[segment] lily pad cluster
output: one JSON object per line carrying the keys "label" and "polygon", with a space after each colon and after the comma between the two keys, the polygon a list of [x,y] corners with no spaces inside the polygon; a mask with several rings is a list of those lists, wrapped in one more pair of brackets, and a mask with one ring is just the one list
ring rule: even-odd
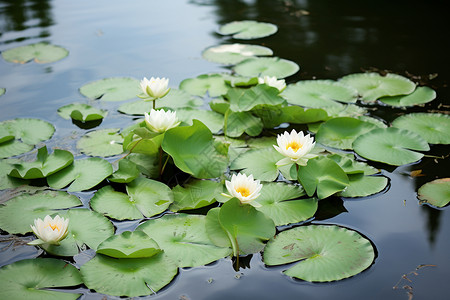
{"label": "lily pad cluster", "polygon": [[[294,62],[271,56],[273,51],[263,46],[234,43],[209,47],[202,53],[205,58],[218,63],[231,65],[232,73],[204,74],[184,80],[166,95],[152,102],[140,100],[121,104],[117,109],[120,113],[137,116],[138,120],[126,128],[111,128],[87,132],[76,142],[84,157],[75,158],[69,150],[38,148],[35,160],[13,157],[30,151],[37,145],[52,137],[54,126],[42,120],[18,119],[0,123],[0,190],[40,182],[46,190],[14,197],[0,206],[0,228],[10,234],[31,235],[30,225],[37,218],[58,215],[70,220],[67,237],[57,245],[41,245],[45,252],[60,258],[39,258],[19,261],[0,269],[0,288],[8,298],[34,297],[38,299],[76,299],[79,295],[44,289],[82,285],[99,293],[117,296],[135,297],[154,294],[171,282],[181,268],[202,266],[226,257],[250,255],[261,252],[263,261],[267,266],[284,265],[284,275],[312,282],[336,281],[356,275],[374,264],[376,250],[373,242],[353,229],[338,225],[313,223],[320,202],[332,197],[352,198],[363,197],[383,192],[389,181],[373,163],[397,166],[418,162],[430,148],[429,144],[449,144],[449,117],[443,114],[419,113],[404,114],[390,123],[367,115],[367,110],[355,104],[369,101],[382,105],[405,106],[421,104],[434,99],[431,89],[423,87],[400,75],[369,73],[350,74],[339,79],[306,80],[285,84],[285,79],[300,69]],[[140,93],[139,82],[131,78],[107,78],[82,85],[79,91],[91,101],[129,101]],[[316,143],[306,164],[277,165],[286,158],[275,149],[277,133],[293,129],[314,135]],[[238,173],[250,175],[262,185],[253,205],[226,196],[228,178]],[[225,24],[219,32],[235,39],[261,38],[276,32],[276,25],[247,21]],[[107,117],[112,113],[85,104],[75,103],[59,108],[58,113],[64,118],[85,122]],[[181,124],[161,132],[152,131],[142,116],[157,104],[159,109],[175,111]],[[419,191],[419,199],[439,207],[448,205],[448,178],[425,184]],[[78,255],[88,249],[95,251],[95,256],[78,268],[62,260]],[[115,232],[114,221],[140,221],[134,231]],[[91,195],[85,204],[72,192],[83,192]]]}

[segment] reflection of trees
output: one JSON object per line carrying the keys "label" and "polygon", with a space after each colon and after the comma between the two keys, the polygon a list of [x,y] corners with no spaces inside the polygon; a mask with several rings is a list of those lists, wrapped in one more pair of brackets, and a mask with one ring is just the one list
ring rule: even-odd
{"label": "reflection of trees", "polygon": [[[48,0],[0,0],[0,37],[2,32],[23,31],[32,28],[42,28],[37,37],[44,37],[48,37],[50,34],[45,28],[53,25],[53,21],[51,13],[51,6]],[[36,37],[37,36],[28,36],[26,37],[21,37],[20,40]],[[10,42],[9,40],[4,42]]]}
{"label": "reflection of trees", "polygon": [[436,240],[436,237],[439,232],[440,227],[441,223],[440,220],[441,215],[441,211],[427,205],[423,205],[421,208],[421,211],[424,215],[426,219],[426,228],[428,232],[428,240],[431,247],[435,244]]}

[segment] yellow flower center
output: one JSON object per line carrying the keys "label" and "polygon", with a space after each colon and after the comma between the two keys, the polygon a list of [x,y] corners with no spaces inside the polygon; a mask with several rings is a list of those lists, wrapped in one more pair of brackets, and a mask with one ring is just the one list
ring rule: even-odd
{"label": "yellow flower center", "polygon": [[236,192],[241,194],[244,197],[246,197],[250,195],[250,192],[248,188],[244,187],[238,187],[237,189],[236,187]]}
{"label": "yellow flower center", "polygon": [[48,228],[49,227],[54,231],[56,228],[59,232],[60,230],[60,229],[57,224],[48,224]]}
{"label": "yellow flower center", "polygon": [[289,143],[286,145],[286,149],[287,151],[290,147],[294,152],[296,152],[304,146],[296,141],[293,141]]}

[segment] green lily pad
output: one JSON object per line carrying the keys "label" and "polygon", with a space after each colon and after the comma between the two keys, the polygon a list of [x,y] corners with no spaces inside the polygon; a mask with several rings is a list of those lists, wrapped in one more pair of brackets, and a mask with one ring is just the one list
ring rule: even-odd
{"label": "green lily pad", "polygon": [[98,156],[105,157],[120,154],[123,152],[123,139],[121,135],[117,133],[120,129],[112,128],[110,129],[104,129],[92,131],[81,137],[77,143],[77,147],[83,153],[90,156]]}
{"label": "green lily pad", "polygon": [[399,117],[392,122],[392,126],[403,129],[406,129],[418,134],[430,144],[450,144],[450,116],[442,114],[436,113],[411,113]]}
{"label": "green lily pad", "polygon": [[90,289],[95,290],[96,292],[114,296],[139,297],[154,294],[172,281],[178,270],[177,266],[163,253],[147,258],[128,258],[118,259],[99,254],[81,267],[80,271],[82,275],[84,284]]}
{"label": "green lily pad", "polygon": [[336,154],[328,155],[327,157],[335,161],[343,169],[346,174],[351,175],[357,174],[372,175],[376,174],[380,172],[380,170],[373,167],[365,163],[357,161],[354,159],[352,154],[344,154]]}
{"label": "green lily pad", "polygon": [[281,95],[286,98],[289,103],[305,107],[316,108],[320,108],[334,106],[339,106],[339,103],[335,101],[350,103],[355,103],[358,96],[357,90],[350,86],[342,83],[331,80],[304,80],[297,83],[288,85]]}
{"label": "green lily pad", "polygon": [[281,106],[283,107],[275,106],[264,105],[259,108],[252,109],[252,113],[259,117],[262,121],[265,128],[273,128],[278,126],[283,123],[298,124],[307,124],[315,122],[323,121],[328,119],[328,115],[326,111],[322,109],[314,109],[312,108],[306,109],[299,106]]}
{"label": "green lily pad", "polygon": [[114,77],[112,78],[107,78],[91,82],[84,85],[80,88],[80,93],[84,96],[92,100],[115,101],[122,101],[134,98],[141,93],[139,81],[133,78],[121,77]]}
{"label": "green lily pad", "polygon": [[0,143],[0,158],[6,158],[16,156],[31,151],[34,147],[33,145],[29,145],[22,142],[18,140],[13,139],[2,143]]}
{"label": "green lily pad", "polygon": [[194,124],[192,122],[193,119],[197,119],[207,126],[213,133],[217,133],[222,130],[224,122],[224,116],[216,112],[207,110],[203,110],[188,108],[181,108],[176,111],[177,117],[179,120],[186,124],[190,125]]}
{"label": "green lily pad", "polygon": [[203,96],[207,93],[211,97],[217,97],[226,94],[228,90],[228,86],[226,84],[224,79],[221,75],[217,74],[204,74],[194,78],[189,78],[182,81],[179,86],[181,90],[184,90],[192,95]]}
{"label": "green lily pad", "polygon": [[443,207],[447,205],[450,201],[450,178],[444,178],[440,179],[436,179],[421,186],[418,190],[418,197],[421,203],[428,203],[434,206],[439,207]]}
{"label": "green lily pad", "polygon": [[360,174],[355,174],[351,175],[348,175],[349,180],[349,184],[346,189],[338,193],[338,196],[345,197],[364,197],[378,193],[385,189],[388,183],[388,178],[381,176],[368,176]]}
{"label": "green lily pad", "polygon": [[255,179],[263,181],[273,181],[278,178],[279,171],[277,168],[276,163],[284,157],[276,151],[271,144],[269,147],[260,149],[253,149],[245,152],[238,156],[238,158],[233,161],[230,166],[230,170],[241,170],[241,173],[248,175],[252,174]]}
{"label": "green lily pad", "polygon": [[[20,140],[24,143],[31,145],[35,145],[52,137],[55,130],[54,126],[48,122],[39,119],[27,118],[16,118],[18,119],[8,120],[0,123],[2,130],[8,131],[10,135],[14,136],[16,140]],[[1,143],[0,148],[1,148],[4,143]]]}
{"label": "green lily pad", "polygon": [[138,226],[137,230],[142,230],[154,239],[164,252],[171,259],[180,267],[190,267],[201,266],[207,264],[231,254],[231,249],[224,247],[217,247],[211,242],[206,233],[205,224],[205,216],[199,215],[189,215],[185,214],[169,215],[167,214],[162,217],[157,219],[151,219]]}
{"label": "green lily pad", "polygon": [[59,108],[57,112],[63,118],[68,120],[73,119],[81,122],[85,122],[97,120],[100,120],[106,117],[108,111],[95,108],[89,105],[81,103],[72,103]]}
{"label": "green lily pad", "polygon": [[163,183],[142,177],[134,180],[126,185],[127,194],[121,192],[117,192],[110,186],[105,186],[96,192],[90,203],[92,208],[96,211],[118,220],[131,219],[141,219],[144,217],[150,217],[156,215],[165,211],[173,201],[173,195],[171,189]]}
{"label": "green lily pad", "polygon": [[2,292],[2,298],[7,299],[23,299],[46,300],[74,300],[79,298],[82,294],[72,293],[67,293],[60,291],[54,288],[69,287],[74,287],[82,283],[82,280],[79,271],[72,265],[64,261],[51,258],[37,258],[35,259],[29,259],[18,261],[12,264],[5,266],[0,269],[0,288]]}
{"label": "green lily pad", "polygon": [[357,154],[367,159],[384,163],[398,166],[411,163],[417,161],[423,157],[423,154],[415,151],[427,151],[430,149],[428,143],[418,135],[408,130],[391,127],[389,128],[378,128],[356,138],[353,144],[353,148]]}
{"label": "green lily pad", "polygon": [[118,169],[109,177],[108,178],[109,181],[120,183],[128,183],[132,181],[137,178],[140,174],[137,164],[132,161],[128,156],[127,158],[123,159],[121,159],[118,163]]}
{"label": "green lily pad", "polygon": [[279,78],[285,78],[294,74],[300,69],[298,65],[295,62],[284,59],[277,57],[273,57],[269,58],[265,57],[258,57],[256,58],[250,58],[243,61],[237,64],[233,69],[233,71],[240,75],[248,77],[256,77],[273,76]]}
{"label": "green lily pad", "polygon": [[236,64],[250,57],[259,56],[271,56],[274,52],[269,48],[257,45],[250,45],[240,44],[234,43],[236,44],[225,44],[217,46],[206,48],[202,53],[202,57],[209,61],[224,64]]}
{"label": "green lily pad", "polygon": [[313,217],[318,207],[318,202],[317,198],[297,199],[306,194],[301,186],[282,183],[268,183],[263,185],[260,196],[255,200],[262,206],[256,208],[274,221],[275,225],[278,226],[301,222]]}
{"label": "green lily pad", "polygon": [[161,252],[162,251],[159,247],[155,241],[142,231],[136,231],[132,232],[126,231],[121,234],[112,236],[101,243],[98,247],[96,252],[100,254],[106,255],[110,257],[119,258],[142,258],[151,257]]}
{"label": "green lily pad", "polygon": [[249,112],[243,111],[245,112],[231,112],[226,115],[226,126],[224,130],[225,135],[231,137],[240,137],[244,132],[251,136],[258,136],[262,131],[264,126],[261,120]]}
{"label": "green lily pad", "polygon": [[29,162],[23,162],[19,164],[14,164],[14,168],[10,171],[9,176],[23,179],[27,179],[44,178],[70,165],[73,161],[73,154],[67,150],[54,149],[54,152],[48,156],[47,147],[45,146],[38,149],[37,158],[35,161]]}
{"label": "green lily pad", "polygon": [[233,38],[238,39],[245,39],[243,40],[255,39],[265,37],[272,35],[276,33],[278,29],[276,25],[269,23],[253,21],[254,20],[245,20],[241,21],[235,21],[222,25],[219,29],[219,33],[223,35],[232,35]]}
{"label": "green lily pad", "polygon": [[257,85],[249,89],[235,88],[229,90],[226,96],[230,103],[230,109],[234,112],[238,112],[249,111],[256,107],[256,106],[265,104],[268,105],[277,105],[286,103],[284,99],[278,95],[278,89],[265,85]]}
{"label": "green lily pad", "polygon": [[8,176],[8,173],[14,168],[13,163],[20,162],[15,160],[14,161],[10,160],[0,160],[0,190],[1,190],[18,187],[22,185],[25,185],[29,183],[29,180],[26,180],[12,177]]}
{"label": "green lily pad", "polygon": [[385,77],[377,73],[355,73],[343,77],[339,79],[339,82],[349,85],[355,88],[361,96],[362,101],[374,101],[382,97],[390,96],[405,95],[410,94],[414,91],[416,87],[415,83],[405,77],[395,74],[387,74]]}
{"label": "green lily pad", "polygon": [[378,127],[374,124],[362,121],[355,118],[345,117],[337,117],[339,118],[334,118],[327,121],[322,124],[321,125],[315,136],[316,141],[321,144],[327,146],[340,149],[352,149],[352,143],[357,137],[370,131]]}
{"label": "green lily pad", "polygon": [[219,182],[208,180],[193,180],[187,184],[183,186],[178,185],[173,188],[174,201],[169,208],[172,211],[176,212],[182,210],[187,210],[196,209],[210,205],[216,201],[215,197],[219,195],[223,192],[223,184]]}
{"label": "green lily pad", "polygon": [[417,105],[424,104],[430,102],[436,98],[436,92],[432,89],[428,87],[417,87],[412,94],[387,97],[383,97],[378,100],[384,103],[396,107],[404,107]]}
{"label": "green lily pad", "polygon": [[101,182],[107,177],[113,173],[112,165],[107,161],[103,159],[95,157],[80,160],[76,160],[69,166],[56,173],[53,174],[46,178],[50,187],[57,189],[61,189],[68,186],[68,192],[80,191],[87,190],[95,186]]}
{"label": "green lily pad", "polygon": [[37,63],[49,63],[57,61],[62,59],[68,56],[69,52],[62,47],[45,43],[35,43],[37,44],[32,44],[18,47],[6,50],[1,53],[3,57],[6,61],[15,63],[19,63],[23,64],[33,60]]}
{"label": "green lily pad", "polygon": [[4,95],[6,91],[6,89],[4,88],[0,88],[0,96]]}
{"label": "green lily pad", "polygon": [[374,262],[375,254],[371,242],[355,231],[336,226],[320,225],[311,225],[293,228],[279,233],[275,238],[270,240],[265,248],[264,255],[264,263],[270,266],[298,262],[298,263],[283,272],[286,275],[307,281],[314,282],[326,282],[339,280],[353,276],[367,269]]}
{"label": "green lily pad", "polygon": [[34,194],[22,194],[11,199],[0,206],[0,228],[12,234],[24,234],[32,231],[30,225],[34,224],[34,220],[38,218],[43,219],[47,215],[53,215],[64,209],[81,205],[81,201],[76,196],[68,194],[64,192],[56,191],[39,191]]}

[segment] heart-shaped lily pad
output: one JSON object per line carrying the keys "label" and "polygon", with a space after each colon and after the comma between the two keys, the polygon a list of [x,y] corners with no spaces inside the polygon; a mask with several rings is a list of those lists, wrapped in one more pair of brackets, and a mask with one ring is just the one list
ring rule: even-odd
{"label": "heart-shaped lily pad", "polygon": [[405,129],[409,130],[418,134],[430,144],[450,144],[450,116],[442,114],[436,113],[411,113],[399,117],[392,122],[392,126],[399,128]]}
{"label": "heart-shaped lily pad", "polygon": [[93,100],[114,101],[121,101],[131,99],[137,97],[141,92],[139,85],[139,81],[137,79],[124,77],[114,77],[112,78],[107,78],[91,82],[84,85],[80,88],[80,93],[86,97]]}
{"label": "heart-shaped lily pad", "polygon": [[387,97],[383,97],[379,99],[381,101],[386,104],[396,107],[404,107],[417,105],[424,104],[430,102],[436,98],[436,92],[432,89],[428,87],[423,86],[421,87],[417,87],[412,94]]}
{"label": "heart-shaped lily pad", "polygon": [[116,258],[140,258],[151,257],[161,252],[162,251],[159,247],[155,241],[142,231],[136,231],[132,232],[126,231],[121,234],[112,236],[101,243],[98,247],[96,252],[105,255]]}
{"label": "heart-shaped lily pad", "polygon": [[422,203],[428,203],[434,206],[439,207],[443,207],[447,205],[450,201],[450,178],[444,178],[440,179],[436,179],[421,186],[418,190],[418,197]]}
{"label": "heart-shaped lily pad", "polygon": [[202,52],[202,56],[207,60],[218,63],[225,64],[236,64],[250,57],[259,56],[269,56],[273,54],[273,51],[269,48],[257,45],[252,45],[238,44],[225,44],[208,48]]}
{"label": "heart-shaped lily pad", "polygon": [[279,78],[284,78],[292,75],[296,73],[300,68],[295,62],[284,59],[277,57],[273,57],[269,58],[265,57],[250,58],[243,61],[237,64],[233,69],[236,73],[243,76],[252,77],[256,77],[273,76]]}
{"label": "heart-shaped lily pad", "polygon": [[69,120],[70,119],[76,120],[82,122],[87,122],[91,121],[98,120],[105,118],[108,111],[95,108],[89,105],[81,103],[72,103],[59,108],[58,110],[58,114],[65,119]]}
{"label": "heart-shaped lily pad", "polygon": [[37,44],[32,44],[18,47],[6,50],[1,53],[3,57],[6,61],[15,63],[19,63],[23,64],[33,60],[38,63],[49,63],[57,61],[62,59],[68,56],[69,52],[62,47],[45,43],[35,43]]}
{"label": "heart-shaped lily pad", "polygon": [[264,263],[270,266],[298,262],[297,264],[283,272],[285,275],[312,282],[326,282],[339,280],[353,276],[367,269],[373,263],[375,256],[375,252],[370,241],[363,237],[355,231],[336,226],[318,225],[310,225],[293,228],[282,232],[268,242],[264,252]]}
{"label": "heart-shaped lily pad", "polygon": [[251,20],[245,20],[241,21],[235,21],[222,25],[219,29],[219,33],[223,35],[232,35],[233,38],[238,39],[244,39],[246,40],[251,39],[255,39],[264,37],[269,36],[277,32],[277,26],[271,23],[259,22]]}
{"label": "heart-shaped lily pad", "polygon": [[120,129],[110,128],[108,129],[104,129],[92,131],[81,137],[77,144],[77,148],[81,150],[81,152],[87,155],[94,156],[98,156],[105,157],[120,154],[123,152],[123,137],[117,133]]}

